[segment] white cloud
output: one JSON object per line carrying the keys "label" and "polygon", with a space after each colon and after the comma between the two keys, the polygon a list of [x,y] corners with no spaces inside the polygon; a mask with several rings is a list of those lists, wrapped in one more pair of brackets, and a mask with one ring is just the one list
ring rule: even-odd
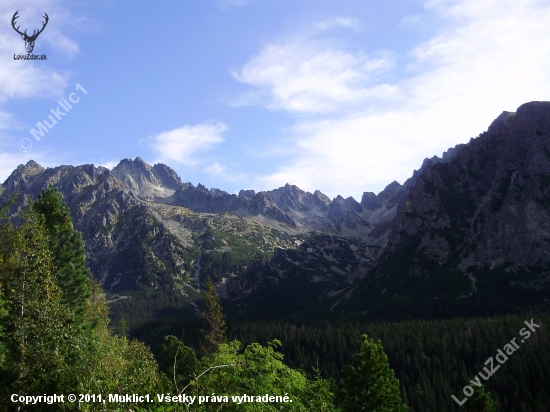
{"label": "white cloud", "polygon": [[279,44],[268,44],[258,55],[254,57],[239,71],[232,71],[234,78],[243,83],[256,87],[258,91],[242,95],[234,103],[238,105],[264,103],[269,108],[275,110],[281,109],[297,113],[325,113],[337,110],[342,104],[351,105],[374,99],[391,97],[397,90],[388,84],[376,82],[381,74],[389,70],[394,64],[393,56],[386,52],[379,52],[369,55],[361,51],[355,53],[327,48],[318,41],[303,40],[290,41]]}
{"label": "white cloud", "polygon": [[9,129],[14,125],[14,119],[13,121],[14,116],[12,114],[2,111],[0,111],[0,130],[4,130]]}
{"label": "white cloud", "polygon": [[52,45],[55,49],[62,50],[67,54],[71,56],[77,54],[80,50],[78,44],[74,41],[60,32],[57,28],[51,29],[51,36],[46,38],[46,41]]}
{"label": "white cloud", "polygon": [[223,166],[219,163],[217,161],[206,167],[205,170],[211,177],[218,177],[224,175],[226,172],[226,167]]}
{"label": "white cloud", "polygon": [[221,164],[218,162],[214,162],[205,166],[204,167],[204,171],[213,179],[220,181],[235,183],[241,183],[250,180],[250,177],[244,173],[232,171],[225,165]]}
{"label": "white cloud", "polygon": [[119,161],[108,161],[100,164],[99,165],[107,168],[111,170],[115,167],[121,162]]}
{"label": "white cloud", "polygon": [[149,144],[154,151],[161,157],[157,160],[161,162],[172,161],[188,166],[192,166],[202,162],[199,158],[199,152],[204,152],[210,150],[223,141],[221,134],[228,129],[224,123],[215,123],[211,122],[190,126],[184,126],[180,128],[161,133],[148,139]]}
{"label": "white cloud", "polygon": [[[524,102],[550,99],[550,4],[541,1],[479,0],[446,1],[434,0],[425,4],[426,16],[445,23],[439,33],[427,41],[414,47],[408,56],[400,57],[402,77],[390,84],[373,75],[369,80],[370,70],[363,70],[366,54],[334,50],[313,52],[303,45],[267,45],[262,53],[250,60],[239,73],[239,79],[255,86],[271,99],[266,108],[276,107],[295,112],[323,112],[329,114],[320,119],[298,117],[293,130],[295,156],[273,173],[258,179],[259,185],[273,187],[290,182],[308,190],[320,189],[332,196],[339,194],[360,198],[362,191],[378,191],[393,180],[404,181],[421,165],[423,158],[437,154],[486,130],[491,121],[504,110],[513,111]],[[382,71],[391,69],[393,60],[386,57],[373,66]],[[339,104],[348,111],[346,115],[328,113],[329,109]],[[329,55],[339,56],[336,62]],[[311,62],[326,62],[323,66]]]}
{"label": "white cloud", "polygon": [[[15,68],[13,61],[6,63],[7,58],[0,57],[0,104],[5,103],[9,100],[59,96],[68,84],[67,75],[60,74],[52,70],[40,68],[35,66],[25,65]],[[6,52],[0,48],[0,55]],[[22,63],[18,61],[15,63]]]}
{"label": "white cloud", "polygon": [[74,42],[68,39],[59,31],[60,23],[55,21],[57,14],[62,14],[60,1],[30,1],[22,5],[17,2],[7,0],[0,5],[0,21],[8,23],[0,25],[0,104],[13,99],[22,99],[58,96],[67,85],[68,74],[60,73],[46,65],[42,66],[34,65],[24,61],[13,60],[13,54],[25,54],[25,44],[21,38],[13,29],[10,24],[15,10],[19,10],[19,18],[16,26],[26,27],[32,33],[32,27],[37,28],[41,27],[44,10],[49,10],[50,20],[46,29],[37,39],[34,54],[38,53],[41,41],[57,44],[56,49],[65,50],[70,53],[74,52],[78,47]]}
{"label": "white cloud", "polygon": [[325,31],[331,29],[335,27],[342,27],[351,29],[356,30],[360,30],[361,26],[357,19],[348,18],[342,17],[335,17],[337,18],[329,19],[321,21],[314,25],[317,29],[321,31]]}

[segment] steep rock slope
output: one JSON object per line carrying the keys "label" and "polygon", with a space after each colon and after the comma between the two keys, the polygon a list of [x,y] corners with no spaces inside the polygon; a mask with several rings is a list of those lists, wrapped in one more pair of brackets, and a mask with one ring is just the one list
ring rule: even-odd
{"label": "steep rock slope", "polygon": [[505,112],[494,121],[487,131],[465,145],[458,146],[441,159],[426,162],[422,171],[416,177],[394,218],[387,245],[376,268],[344,298],[338,302],[344,310],[398,317],[413,313],[435,316],[446,313],[474,311],[484,313],[548,307],[547,293],[550,280],[550,102],[532,102],[523,105],[514,113]]}

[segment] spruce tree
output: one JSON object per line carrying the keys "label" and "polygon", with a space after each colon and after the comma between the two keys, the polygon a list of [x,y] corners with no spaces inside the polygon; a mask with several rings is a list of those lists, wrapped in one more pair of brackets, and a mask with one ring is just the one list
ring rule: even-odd
{"label": "spruce tree", "polygon": [[203,334],[204,340],[202,346],[203,353],[206,355],[212,354],[218,350],[220,344],[227,342],[226,337],[226,327],[219,296],[210,277],[208,277],[204,285],[203,298],[205,306],[205,309],[202,314],[207,324],[207,328],[201,331]]}
{"label": "spruce tree", "polygon": [[400,395],[399,382],[389,364],[387,356],[380,341],[376,342],[364,334],[360,352],[352,356],[352,364],[343,368],[341,387],[337,396],[343,412],[357,412],[361,411],[370,412],[383,412],[408,411],[407,406],[403,404]]}
{"label": "spruce tree", "polygon": [[63,302],[71,307],[75,315],[77,324],[83,321],[82,316],[91,293],[90,274],[89,270],[85,265],[85,251],[81,234],[74,229],[69,208],[64,204],[60,191],[50,186],[41,193],[33,204],[33,209],[44,217],[46,230],[49,237],[49,248],[52,255],[53,264],[56,268],[57,282],[63,291]]}

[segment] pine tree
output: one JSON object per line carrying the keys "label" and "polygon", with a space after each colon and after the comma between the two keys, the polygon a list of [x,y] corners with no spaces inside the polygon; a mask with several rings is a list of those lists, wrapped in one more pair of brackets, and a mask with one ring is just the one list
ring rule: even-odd
{"label": "pine tree", "polygon": [[407,411],[408,409],[402,402],[399,390],[399,382],[389,364],[387,356],[380,341],[376,342],[364,334],[360,352],[352,356],[352,364],[345,367],[342,372],[342,380],[338,398],[343,411],[357,412],[362,411],[374,412]]}
{"label": "pine tree", "polygon": [[82,316],[91,293],[90,274],[89,270],[85,265],[85,251],[81,234],[74,229],[69,208],[64,204],[60,191],[50,186],[41,193],[33,204],[33,209],[44,217],[46,230],[49,237],[49,248],[51,252],[53,264],[56,268],[57,282],[63,291],[63,302],[68,304],[73,309],[77,323],[82,323]]}
{"label": "pine tree", "polygon": [[203,333],[204,341],[202,345],[203,354],[207,355],[211,354],[218,350],[220,344],[227,342],[226,335],[226,327],[219,296],[211,279],[208,277],[204,285],[203,300],[204,298],[205,309],[202,314],[207,323],[207,328],[200,331]]}
{"label": "pine tree", "polygon": [[471,396],[463,406],[463,410],[467,412],[496,412],[496,402],[491,398],[490,393],[486,392],[482,386],[475,386],[473,395]]}

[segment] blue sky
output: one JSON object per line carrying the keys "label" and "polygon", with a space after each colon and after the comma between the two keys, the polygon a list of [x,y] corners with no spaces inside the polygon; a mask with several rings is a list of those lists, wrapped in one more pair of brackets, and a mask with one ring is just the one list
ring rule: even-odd
{"label": "blue sky", "polygon": [[[364,191],[378,192],[395,179],[401,183],[427,158],[479,135],[503,110],[514,111],[520,104],[535,100],[550,100],[550,5],[547,1],[469,0],[392,1],[336,0],[263,0],[113,1],[3,0],[0,5],[0,182],[7,178],[15,167],[32,159],[45,166],[91,164],[113,167],[123,158],[141,157],[151,164],[162,162],[175,169],[185,181],[234,192],[243,189],[268,190],[290,183],[312,192],[317,188],[331,197],[341,194],[359,199]],[[39,29],[44,11],[49,15],[49,23],[36,42],[34,54],[47,54],[47,61],[14,60],[14,54],[25,54],[24,42],[11,26],[11,18],[18,9],[21,29]],[[38,141],[28,132],[56,110],[60,99],[71,97],[78,102]]]}

